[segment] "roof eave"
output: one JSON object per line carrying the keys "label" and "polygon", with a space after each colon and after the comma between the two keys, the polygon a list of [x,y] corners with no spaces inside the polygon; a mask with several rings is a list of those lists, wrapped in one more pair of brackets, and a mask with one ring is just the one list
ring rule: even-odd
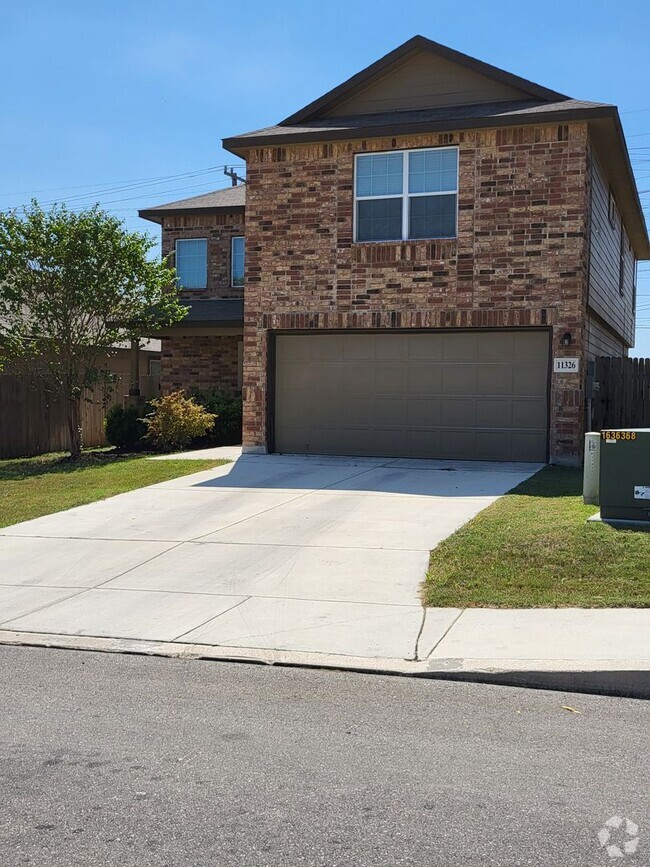
{"label": "roof eave", "polygon": [[591,108],[539,112],[532,115],[500,115],[494,116],[452,119],[448,118],[440,121],[416,121],[408,123],[397,123],[374,126],[311,131],[250,136],[239,136],[223,139],[223,147],[233,153],[244,154],[250,148],[266,145],[277,145],[293,143],[359,139],[411,134],[421,132],[432,132],[468,129],[478,129],[594,119],[598,117],[609,117],[617,111],[611,106],[599,106]]}
{"label": "roof eave", "polygon": [[178,215],[202,213],[245,213],[245,206],[241,205],[233,206],[210,207],[182,208],[148,209],[138,210],[138,216],[142,218],[161,225],[163,217],[171,215]]}

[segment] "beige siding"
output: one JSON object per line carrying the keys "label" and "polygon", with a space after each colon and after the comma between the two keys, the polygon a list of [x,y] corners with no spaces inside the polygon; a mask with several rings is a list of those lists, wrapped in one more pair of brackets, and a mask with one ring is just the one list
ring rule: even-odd
{"label": "beige siding", "polygon": [[588,315],[586,319],[586,354],[588,359],[591,360],[599,356],[619,357],[627,355],[627,347],[621,338],[616,335],[606,326],[594,317]]}
{"label": "beige siding", "polygon": [[609,213],[609,186],[592,148],[591,179],[591,221],[588,306],[616,332],[629,347],[634,343],[634,275],[635,269],[634,256],[619,213],[615,206],[612,219]]}
{"label": "beige siding", "polygon": [[508,85],[500,83],[429,52],[418,51],[407,56],[402,64],[391,68],[383,77],[376,79],[365,88],[330,108],[326,116],[340,116],[391,111],[486,103],[531,98],[529,94]]}

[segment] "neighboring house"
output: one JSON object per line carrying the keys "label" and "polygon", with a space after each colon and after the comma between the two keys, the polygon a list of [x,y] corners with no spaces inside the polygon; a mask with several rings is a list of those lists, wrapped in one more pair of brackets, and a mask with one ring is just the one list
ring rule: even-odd
{"label": "neighboring house", "polygon": [[[158,396],[161,365],[161,341],[157,339],[144,339],[140,341],[138,352],[139,356],[137,365],[138,375],[138,386],[142,397],[147,399]],[[129,341],[124,341],[115,345],[114,351],[107,361],[107,368],[120,377],[120,382],[114,393],[114,402],[119,403],[127,396],[133,384],[131,380],[134,372],[133,350]]]}
{"label": "neighboring house", "polygon": [[162,255],[171,256],[170,264],[177,269],[183,300],[190,308],[188,315],[177,325],[162,332],[161,390],[165,393],[179,388],[217,390],[229,393],[241,392],[243,355],[244,241],[245,186],[238,186],[141,211],[140,216],[162,225]]}
{"label": "neighboring house", "polygon": [[[116,380],[111,393],[111,398],[114,403],[121,403],[129,393],[134,368],[133,361],[133,352],[130,341],[123,341],[114,345],[112,350],[100,365],[113,374]],[[139,345],[139,357],[138,364],[139,380],[138,385],[142,396],[147,399],[158,396],[161,364],[161,341],[157,339],[142,339]],[[0,376],[20,376],[25,374],[19,363],[6,362],[0,372]],[[32,378],[27,374],[26,379]]]}
{"label": "neighboring house", "polygon": [[[544,461],[575,464],[581,460],[584,428],[586,360],[598,355],[625,355],[634,342],[636,261],[650,257],[649,241],[616,107],[575,100],[417,36],[330,92],[273,127],[226,139],[223,146],[247,162],[246,185],[139,212],[163,225],[163,252],[176,251],[176,268],[192,310],[185,321],[163,335],[162,389],[192,386],[238,389],[243,339],[244,448],[253,451]],[[242,237],[247,257],[242,286]]]}

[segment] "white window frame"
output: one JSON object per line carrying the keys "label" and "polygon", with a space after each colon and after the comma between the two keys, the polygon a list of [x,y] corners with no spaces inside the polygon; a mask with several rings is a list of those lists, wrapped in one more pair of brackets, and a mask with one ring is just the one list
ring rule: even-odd
{"label": "white window frame", "polygon": [[[398,241],[441,240],[457,239],[458,233],[459,160],[459,146],[445,146],[443,147],[433,147],[383,151],[367,151],[355,154],[353,185],[353,237],[355,243],[394,243]],[[443,150],[456,152],[456,189],[436,192],[408,193],[409,154]],[[409,222],[410,216],[409,199],[419,197],[427,197],[452,194],[456,196],[456,204],[454,230],[454,234],[448,237],[432,238],[409,238]],[[357,165],[360,158],[382,154],[397,154],[402,153],[403,159],[403,170],[402,193],[372,196],[357,196]],[[402,212],[402,234],[401,238],[374,241],[370,240],[359,241],[357,233],[357,201],[382,200],[383,199],[401,199],[403,203]]]}
{"label": "white window frame", "polygon": [[[207,289],[209,278],[208,272],[209,258],[209,240],[205,237],[189,237],[176,239],[174,246],[174,263],[177,273],[177,281],[180,287],[189,291],[204,289]],[[183,286],[178,276],[178,244],[185,241],[205,241],[206,245],[206,278],[204,286]]]}
{"label": "white window frame", "polygon": [[242,275],[242,283],[238,284],[234,282],[234,242],[238,239],[242,239],[244,243],[244,268],[245,266],[245,235],[235,235],[231,237],[230,254],[230,288],[243,288],[244,284],[244,275]]}

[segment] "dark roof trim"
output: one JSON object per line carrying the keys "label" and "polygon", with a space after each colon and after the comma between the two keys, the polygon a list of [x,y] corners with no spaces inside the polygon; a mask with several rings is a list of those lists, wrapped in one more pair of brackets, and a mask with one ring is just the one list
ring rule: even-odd
{"label": "dark roof trim", "polygon": [[502,114],[495,116],[463,118],[421,121],[408,123],[404,122],[373,126],[340,128],[323,130],[316,129],[308,131],[300,130],[295,132],[287,131],[280,134],[261,134],[257,136],[240,136],[223,139],[224,148],[234,153],[242,149],[266,145],[280,145],[295,142],[312,142],[374,138],[404,135],[421,132],[448,132],[463,129],[480,129],[511,126],[538,125],[544,123],[590,120],[603,117],[618,117],[616,107],[605,105],[591,108],[578,108],[570,110],[539,111],[534,114]]}
{"label": "dark roof trim", "polygon": [[159,210],[155,208],[139,210],[137,215],[142,218],[158,224],[162,224],[162,218],[169,215],[176,215],[204,213],[245,213],[245,205],[235,205],[232,206],[189,207],[187,206],[176,208],[165,207]]}
{"label": "dark roof trim", "polygon": [[190,301],[187,315],[178,323],[179,327],[212,325],[235,326],[243,325],[243,300],[237,299],[206,299]]}
{"label": "dark roof trim", "polygon": [[537,98],[547,101],[556,101],[569,98],[565,95],[557,92],[435,42],[420,35],[416,35],[389,53],[322,96],[280,122],[281,125],[291,125],[312,119],[325,111],[334,103],[355,90],[411,52],[417,49],[428,51],[501,83],[517,88]]}

